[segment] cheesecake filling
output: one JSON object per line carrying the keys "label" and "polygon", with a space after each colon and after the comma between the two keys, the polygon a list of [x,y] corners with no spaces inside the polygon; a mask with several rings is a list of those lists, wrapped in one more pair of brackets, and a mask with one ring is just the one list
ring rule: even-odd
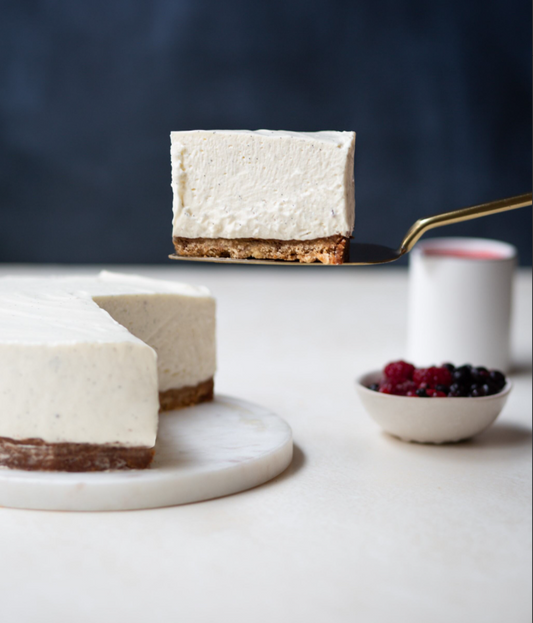
{"label": "cheesecake filling", "polygon": [[197,131],[171,132],[171,149],[173,204],[173,237],[184,239],[229,239],[312,240],[336,236],[350,237],[353,229],[355,204],[353,179],[355,136],[354,132],[326,132],[302,133],[263,130],[253,131]]}

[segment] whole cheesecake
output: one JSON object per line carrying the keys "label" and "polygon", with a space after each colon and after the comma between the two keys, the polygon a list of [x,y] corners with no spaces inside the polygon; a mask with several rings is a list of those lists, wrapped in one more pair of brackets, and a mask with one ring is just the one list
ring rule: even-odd
{"label": "whole cheesecake", "polygon": [[205,288],[132,276],[103,272],[96,277],[56,278],[0,278],[0,466],[32,470],[90,471],[148,467],[154,454],[159,411],[188,406],[212,399],[216,359],[215,332],[215,301]]}
{"label": "whole cheesecake", "polygon": [[171,133],[171,153],[173,200],[173,241],[177,255],[192,257],[227,257],[241,259],[246,258],[339,264],[347,260],[350,239],[354,225],[355,206],[353,173],[354,165],[355,132],[326,132],[304,133],[263,130],[253,131],[235,130],[209,131],[197,130]]}

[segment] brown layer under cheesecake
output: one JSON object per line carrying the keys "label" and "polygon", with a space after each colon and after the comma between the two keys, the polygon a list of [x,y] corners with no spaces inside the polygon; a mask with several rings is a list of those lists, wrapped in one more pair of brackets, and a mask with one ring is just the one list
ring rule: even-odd
{"label": "brown layer under cheesecake", "polygon": [[348,261],[349,247],[349,238],[339,235],[335,235],[327,237],[310,240],[286,240],[245,238],[239,239],[211,238],[194,238],[174,237],[173,242],[177,255],[185,257],[214,257],[238,259],[257,259],[291,261],[298,261],[304,263],[320,262],[326,264],[341,264]]}
{"label": "brown layer under cheesecake", "polygon": [[214,380],[212,378],[193,387],[185,387],[178,389],[172,389],[159,393],[160,411],[168,411],[182,408],[213,400],[214,394]]}
{"label": "brown layer under cheesecake", "polygon": [[48,443],[38,439],[31,439],[15,440],[0,436],[0,466],[31,471],[50,471],[83,472],[129,469],[146,469],[152,461],[156,449],[145,447],[128,447],[103,444],[69,443]]}

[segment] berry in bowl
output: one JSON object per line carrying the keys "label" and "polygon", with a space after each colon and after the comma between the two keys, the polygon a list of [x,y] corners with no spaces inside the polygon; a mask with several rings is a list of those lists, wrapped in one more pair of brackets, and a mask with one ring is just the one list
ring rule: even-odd
{"label": "berry in bowl", "polygon": [[466,365],[457,367],[448,363],[439,367],[419,368],[402,360],[388,364],[381,372],[369,373],[358,379],[356,386],[360,398],[366,410],[385,431],[406,441],[437,444],[455,442],[473,437],[489,427],[501,412],[513,386],[500,371]]}

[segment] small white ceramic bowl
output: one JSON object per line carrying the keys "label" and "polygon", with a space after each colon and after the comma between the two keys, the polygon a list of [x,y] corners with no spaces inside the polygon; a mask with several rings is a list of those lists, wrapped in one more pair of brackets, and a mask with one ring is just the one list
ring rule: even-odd
{"label": "small white ceramic bowl", "polygon": [[379,382],[382,372],[371,372],[360,377],[356,383],[356,388],[363,405],[371,417],[387,432],[405,441],[438,444],[456,442],[470,438],[478,434],[490,426],[501,412],[512,389],[512,384],[509,380],[501,392],[491,396],[475,398],[418,398],[384,394],[368,389],[368,385]]}

